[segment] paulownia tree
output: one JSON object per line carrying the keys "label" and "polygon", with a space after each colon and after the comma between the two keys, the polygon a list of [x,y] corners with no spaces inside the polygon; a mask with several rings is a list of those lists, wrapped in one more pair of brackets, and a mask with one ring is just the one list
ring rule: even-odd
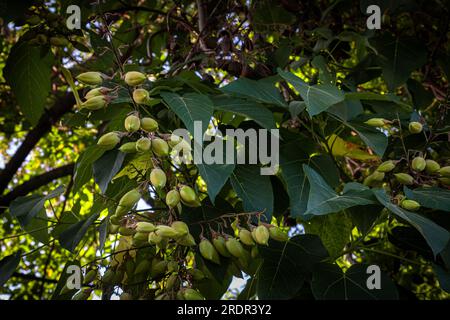
{"label": "paulownia tree", "polygon": [[[0,51],[0,128],[0,219],[0,271],[1,297],[9,299],[109,299],[118,295],[122,299],[217,299],[221,298],[258,299],[448,299],[450,290],[450,248],[449,73],[449,6],[441,0],[369,1],[226,0],[168,1],[78,1],[75,10],[71,1],[7,1],[2,3]],[[191,164],[180,162],[172,151],[185,144],[172,131],[184,127],[194,136],[194,121],[199,121],[213,142],[221,138],[214,133],[228,129],[278,129],[280,138],[279,164],[274,175],[260,175],[260,169],[268,164]],[[381,9],[381,30],[368,30],[366,8],[375,4]],[[80,290],[67,284],[74,265],[83,269]],[[229,290],[233,277],[246,279],[243,289]],[[367,286],[371,270],[380,278]],[[66,23],[80,18],[80,30]]]}

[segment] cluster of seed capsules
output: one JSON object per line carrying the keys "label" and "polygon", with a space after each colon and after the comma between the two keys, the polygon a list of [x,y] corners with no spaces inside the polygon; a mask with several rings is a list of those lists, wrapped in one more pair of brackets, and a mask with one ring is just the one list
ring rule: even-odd
{"label": "cluster of seed capsules", "polygon": [[[426,159],[421,156],[416,156],[409,161],[397,160],[388,160],[382,163],[369,175],[364,180],[364,184],[368,186],[377,186],[383,184],[387,178],[394,178],[390,181],[407,186],[415,186],[430,187],[437,184],[441,184],[445,186],[450,186],[450,166],[442,166],[436,161],[432,159]],[[401,192],[396,195],[394,199],[396,203],[406,210],[415,211],[422,207],[416,200],[407,199]],[[365,123],[374,127],[383,127],[392,123],[391,121],[381,118],[372,118]],[[408,128],[410,134],[420,134],[423,130],[423,125],[418,122],[410,122]],[[393,173],[398,168],[404,171],[408,171],[408,173],[404,172]],[[406,161],[406,165],[399,164]]]}
{"label": "cluster of seed capsules", "polygon": [[[248,223],[248,228],[237,227],[233,230],[237,236],[211,231],[211,240],[205,237],[201,232],[198,245],[187,224],[174,215],[174,211],[182,212],[182,206],[195,207],[201,206],[200,198],[192,187],[185,184],[173,184],[160,164],[169,157],[170,150],[184,141],[180,138],[173,135],[165,139],[168,135],[158,134],[158,121],[149,117],[140,118],[136,111],[127,116],[124,122],[125,132],[109,132],[100,137],[97,144],[107,150],[115,149],[124,137],[140,137],[135,141],[120,144],[119,150],[125,153],[142,153],[151,152],[156,161],[152,161],[153,167],[148,177],[148,181],[166,206],[170,219],[143,219],[134,209],[147,188],[146,183],[125,193],[120,199],[113,214],[110,218],[109,232],[132,238],[132,247],[136,249],[150,247],[156,249],[151,253],[138,260],[128,256],[120,266],[110,266],[99,280],[97,271],[91,270],[86,274],[84,284],[96,283],[79,290],[72,299],[88,299],[94,286],[107,284],[125,287],[120,299],[132,299],[136,297],[132,290],[127,290],[130,281],[151,280],[160,287],[155,292],[154,299],[178,299],[193,300],[204,299],[200,292],[193,288],[193,282],[205,280],[205,274],[186,258],[189,252],[198,252],[204,259],[219,265],[222,259],[234,259],[237,265],[247,266],[250,260],[258,255],[257,245],[268,245],[269,238],[278,241],[288,241],[288,235],[278,227],[260,222],[257,226]],[[144,74],[132,71],[125,74],[124,81],[133,88],[133,100],[138,104],[149,105],[149,91],[135,86],[142,85],[146,78]],[[81,107],[91,110],[96,110],[106,107],[111,98],[107,94],[112,90],[104,87],[99,87],[89,90]],[[103,75],[97,72],[87,72],[76,77],[80,82],[93,86],[100,86],[103,80]],[[183,252],[181,258],[179,252]]]}

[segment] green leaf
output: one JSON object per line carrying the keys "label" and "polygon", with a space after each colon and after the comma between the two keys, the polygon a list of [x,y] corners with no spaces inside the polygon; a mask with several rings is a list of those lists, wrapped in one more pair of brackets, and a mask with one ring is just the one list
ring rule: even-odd
{"label": "green leaf", "polygon": [[106,152],[98,159],[94,162],[93,167],[93,173],[95,182],[97,183],[102,193],[105,193],[108,185],[114,176],[118,173],[121,168],[126,154],[122,152],[117,149]]}
{"label": "green leaf", "polygon": [[250,101],[254,102],[270,104],[277,105],[282,107],[286,107],[286,104],[281,95],[278,89],[270,82],[262,80],[253,80],[246,78],[240,78],[237,80],[232,82],[220,89],[224,92],[234,96],[242,97],[250,99]]}
{"label": "green leaf", "polygon": [[433,263],[433,268],[436,275],[439,281],[439,284],[441,288],[442,289],[448,293],[450,293],[450,272],[447,271],[442,267],[438,265]]}
{"label": "green leaf", "polygon": [[262,246],[258,247],[263,260],[263,262],[257,275],[257,294],[259,299],[288,299],[294,297],[296,293],[300,290],[304,282],[306,276],[314,270],[315,265],[327,257],[328,253],[322,244],[320,238],[314,235],[300,235],[294,237],[283,243],[274,241],[270,241],[268,247]]}
{"label": "green leaf", "polygon": [[64,192],[64,187],[61,186],[56,189],[50,192],[46,195],[38,195],[36,194],[28,196],[20,197],[16,198],[11,204],[9,209],[12,216],[17,218],[21,225],[25,226],[44,209],[44,205],[47,200],[54,198],[60,195]]}
{"label": "green leaf", "polygon": [[411,72],[421,67],[426,62],[427,52],[423,42],[415,38],[395,38],[388,34],[384,34],[382,37],[375,38],[371,41],[378,52],[378,62],[382,68],[384,78],[387,83],[389,90],[393,91],[398,86],[404,83],[410,76]]}
{"label": "green leaf", "polygon": [[321,300],[398,300],[398,292],[393,282],[384,272],[380,272],[381,289],[374,289],[370,290],[367,285],[368,278],[372,275],[367,272],[368,265],[360,264],[356,264],[352,266],[344,273],[337,265],[331,264],[319,264],[313,274],[311,285],[313,293],[316,299]]}
{"label": "green leaf", "polygon": [[360,101],[356,100],[347,100],[347,99],[343,101],[330,107],[327,111],[328,112],[338,117],[342,120],[344,121],[348,121],[356,117],[361,114],[364,110],[362,105]]}
{"label": "green leaf", "polygon": [[62,247],[72,252],[73,252],[76,247],[82,239],[90,226],[99,216],[98,212],[97,214],[93,214],[85,220],[80,221],[72,225],[62,232],[60,234],[58,238],[60,243]]}
{"label": "green leaf", "polygon": [[268,222],[270,222],[273,210],[273,205],[274,201],[272,187],[269,176],[264,176],[260,174],[260,167],[256,165],[237,165],[231,176],[231,183],[238,196],[242,199],[244,208],[244,210],[248,212],[259,211],[264,211],[264,214]]}
{"label": "green leaf", "polygon": [[183,122],[189,132],[194,136],[194,121],[201,121],[202,136],[206,130],[213,114],[213,104],[209,97],[205,95],[196,93],[188,93],[182,96],[171,92],[162,92],[160,94],[168,105]]}
{"label": "green leaf", "polygon": [[14,254],[4,257],[0,262],[0,286],[3,286],[6,282],[12,275],[21,261],[21,253],[22,255],[21,249]]}
{"label": "green leaf", "polygon": [[380,94],[372,92],[348,92],[346,93],[345,94],[345,99],[349,101],[361,100],[366,101],[373,101],[390,102],[394,103],[399,106],[408,111],[412,110],[411,106],[401,101],[400,97],[396,96],[396,95],[391,93],[385,94]]}
{"label": "green leaf", "polygon": [[74,289],[70,290],[64,294],[61,295],[61,290],[64,288],[71,273],[68,273],[67,270],[69,266],[76,266],[80,267],[81,265],[79,261],[77,260],[69,260],[65,265],[57,284],[52,296],[51,300],[70,300],[72,296],[76,293],[78,289]]}
{"label": "green leaf", "polygon": [[42,58],[40,48],[31,46],[26,42],[19,42],[13,46],[8,57],[4,71],[4,77],[10,85],[13,91],[22,112],[32,125],[36,124],[44,111],[47,96],[51,88],[50,80],[53,57],[50,52]]}
{"label": "green leaf", "polygon": [[404,186],[404,192],[407,198],[419,202],[423,207],[450,212],[450,190],[448,190],[436,187],[419,188],[412,190]]}
{"label": "green leaf", "polygon": [[103,155],[106,150],[96,145],[91,145],[84,151],[77,161],[75,169],[73,192],[74,194],[86,183],[92,178],[93,170],[93,163]]}
{"label": "green leaf", "polygon": [[368,147],[370,147],[377,155],[381,157],[383,156],[388,144],[388,137],[382,132],[374,128],[367,125],[355,122],[343,122],[346,126],[355,131]]}
{"label": "green leaf", "polygon": [[343,210],[358,205],[366,205],[375,203],[371,198],[371,194],[370,190],[362,192],[357,192],[350,190],[342,195],[338,195],[325,181],[319,174],[307,165],[303,165],[303,169],[309,181],[310,187],[307,210],[304,215],[323,215]]}
{"label": "green leaf", "polygon": [[299,92],[306,104],[309,115],[312,116],[319,114],[332,106],[336,104],[344,101],[345,97],[343,92],[339,90],[336,86],[329,84],[324,84],[310,85],[305,82],[290,72],[285,72],[278,68],[278,73]]}
{"label": "green leaf", "polygon": [[280,150],[280,161],[281,175],[286,185],[287,192],[290,200],[290,215],[295,218],[300,217],[306,212],[309,193],[309,182],[303,171],[302,164],[309,159],[309,155],[305,152],[298,148],[299,141],[295,140],[282,146]]}
{"label": "green leaf", "polygon": [[304,225],[307,234],[314,234],[320,237],[324,245],[332,257],[336,257],[340,255],[344,247],[350,240],[350,235],[353,228],[352,222],[344,212],[340,212],[324,216],[317,216],[306,223]]}
{"label": "green leaf", "polygon": [[25,226],[23,228],[29,235],[33,237],[38,241],[45,244],[48,244],[49,240],[48,225],[48,218],[46,212],[46,211],[43,207],[36,216]]}
{"label": "green leaf", "polygon": [[288,11],[284,9],[282,5],[278,1],[268,0],[260,0],[255,3],[255,9],[252,22],[254,26],[257,31],[277,30],[284,25],[287,26],[291,25],[295,20],[295,15]]}
{"label": "green leaf", "polygon": [[433,102],[434,96],[430,91],[425,90],[424,86],[418,81],[413,79],[408,79],[407,83],[407,87],[410,94],[412,98],[413,103],[416,109],[424,109],[430,105]]}
{"label": "green leaf", "polygon": [[264,106],[253,101],[247,100],[221,95],[217,97],[212,98],[214,105],[216,110],[232,112],[249,118],[253,120],[264,128],[269,129],[275,129],[276,126],[272,112],[271,112],[266,108]]}
{"label": "green leaf", "polygon": [[209,165],[201,164],[196,164],[197,167],[201,176],[207,185],[207,191],[213,205],[216,197],[232,173],[235,168],[235,164],[213,164]]}
{"label": "green leaf", "polygon": [[385,206],[388,210],[409,223],[419,231],[425,239],[432,250],[435,256],[443,251],[450,239],[450,233],[446,230],[432,221],[415,213],[407,211],[391,203],[385,191],[381,189],[372,189],[379,202]]}

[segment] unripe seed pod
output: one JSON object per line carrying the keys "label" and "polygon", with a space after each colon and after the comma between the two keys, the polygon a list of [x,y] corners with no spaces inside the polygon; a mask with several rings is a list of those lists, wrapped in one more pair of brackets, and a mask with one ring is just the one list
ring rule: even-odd
{"label": "unripe seed pod", "polygon": [[214,247],[210,241],[204,238],[205,239],[202,239],[199,245],[199,249],[200,253],[203,257],[204,258],[217,264],[220,264],[220,259],[218,254]]}
{"label": "unripe seed pod", "polygon": [[191,274],[192,279],[196,281],[200,281],[206,278],[205,277],[204,273],[200,270],[198,269],[188,269],[187,271],[190,276]]}
{"label": "unripe seed pod", "polygon": [[419,172],[424,170],[426,166],[426,162],[424,158],[420,157],[415,157],[412,161],[412,162],[411,166],[413,170],[418,171],[420,171]]}
{"label": "unripe seed pod", "polygon": [[365,123],[370,126],[377,127],[381,127],[385,125],[388,121],[382,118],[372,118],[368,120]]}
{"label": "unripe seed pod", "polygon": [[127,142],[129,143],[125,143],[119,147],[119,150],[124,153],[136,153],[137,151],[136,146],[136,142]]}
{"label": "unripe seed pod", "polygon": [[263,225],[259,225],[255,230],[255,234],[256,242],[259,244],[264,245],[268,245],[268,241],[270,237],[270,234],[268,228]]}
{"label": "unripe seed pod", "polygon": [[432,174],[438,172],[440,170],[440,166],[436,161],[429,159],[426,160],[426,165],[425,169],[428,173]]}
{"label": "unripe seed pod", "polygon": [[103,108],[106,107],[107,103],[107,101],[106,97],[102,95],[103,96],[97,96],[90,98],[87,100],[81,103],[81,109],[86,108],[84,109],[93,110],[98,110]]}
{"label": "unripe seed pod", "polygon": [[176,273],[172,273],[168,278],[166,284],[166,289],[169,290],[170,290],[176,286],[178,279],[178,274]]}
{"label": "unripe seed pod", "polygon": [[103,81],[101,73],[97,72],[89,71],[91,72],[86,72],[81,74],[76,77],[77,80],[85,84],[90,85],[100,85],[102,82]]}
{"label": "unripe seed pod", "polygon": [[165,174],[164,171],[158,168],[156,168],[152,170],[150,174],[150,181],[152,185],[156,188],[162,188],[166,185],[167,179]]}
{"label": "unripe seed pod", "polygon": [[32,16],[26,20],[27,23],[32,26],[39,24],[41,21],[40,17],[36,15],[34,15]]}
{"label": "unripe seed pod", "polygon": [[120,269],[116,271],[115,276],[113,280],[113,283],[118,284],[122,282],[124,278],[125,274],[125,271]]}
{"label": "unripe seed pod", "polygon": [[188,234],[178,238],[177,241],[178,244],[184,246],[192,246],[196,245],[196,243],[194,238],[190,233]]}
{"label": "unripe seed pod", "polygon": [[129,208],[131,208],[140,200],[141,196],[140,192],[136,189],[133,189],[131,190],[122,196],[119,202],[119,205],[122,206]]}
{"label": "unripe seed pod", "polygon": [[143,273],[148,271],[149,270],[151,265],[150,261],[146,260],[142,260],[136,267],[134,273],[137,274]]}
{"label": "unripe seed pod", "polygon": [[142,84],[146,79],[146,75],[140,72],[135,71],[131,71],[126,73],[124,79],[128,86],[136,86]]}
{"label": "unripe seed pod", "polygon": [[149,97],[149,93],[147,90],[143,89],[135,89],[132,94],[133,98],[134,101],[138,104],[148,104],[150,99]]}
{"label": "unripe seed pod", "polygon": [[385,173],[383,172],[375,171],[371,174],[369,179],[372,181],[383,181],[384,177],[385,177]]}
{"label": "unripe seed pod", "polygon": [[226,243],[225,239],[221,236],[219,236],[213,239],[213,244],[215,248],[220,254],[221,255],[228,258],[229,257],[231,257],[231,255],[226,247]]}
{"label": "unripe seed pod", "polygon": [[151,268],[150,272],[150,276],[153,278],[155,278],[164,274],[166,270],[168,261],[163,260],[153,259]]}
{"label": "unripe seed pod", "polygon": [[401,207],[407,210],[411,211],[415,211],[419,209],[420,208],[420,204],[417,202],[413,200],[403,200],[400,204]]}
{"label": "unripe seed pod", "polygon": [[175,261],[169,261],[167,267],[168,272],[178,272],[179,270],[179,264]]}
{"label": "unripe seed pod", "polygon": [[269,230],[270,238],[272,238],[274,240],[284,242],[288,240],[289,238],[287,234],[277,227],[270,227]]}
{"label": "unripe seed pod", "polygon": [[140,232],[138,231],[134,234],[133,239],[134,240],[138,242],[141,241],[139,242],[144,242],[148,241],[148,232]]}
{"label": "unripe seed pod", "polygon": [[390,160],[388,160],[379,165],[376,171],[386,173],[392,171],[395,167],[396,166],[394,161]]}
{"label": "unripe seed pod", "polygon": [[226,240],[225,244],[226,248],[231,255],[237,258],[239,258],[243,257],[245,253],[244,250],[244,249],[241,244],[237,239],[230,237]]}
{"label": "unripe seed pod", "polygon": [[117,225],[121,225],[120,224],[121,217],[115,216],[117,215],[112,215],[110,218],[111,225],[112,224]]}
{"label": "unripe seed pod", "polygon": [[438,179],[442,184],[446,186],[450,186],[450,178],[444,177]]}
{"label": "unripe seed pod", "polygon": [[127,236],[134,235],[136,231],[133,229],[127,228],[123,226],[120,226],[119,229],[119,234],[124,235],[122,236]]}
{"label": "unripe seed pod", "polygon": [[178,191],[176,190],[172,190],[168,192],[166,196],[166,204],[171,208],[173,208],[177,206],[180,201],[180,195]]}
{"label": "unripe seed pod", "polygon": [[89,297],[93,289],[89,287],[85,287],[87,288],[81,288],[77,293],[76,292],[72,298],[72,300],[87,300]]}
{"label": "unripe seed pod", "polygon": [[97,270],[96,270],[93,269],[89,271],[84,278],[84,283],[86,284],[90,283],[96,279],[97,275]]}
{"label": "unripe seed pod", "polygon": [[154,132],[158,130],[158,122],[152,118],[146,117],[145,117],[140,120],[140,125],[142,129],[148,132]]}
{"label": "unripe seed pod", "polygon": [[96,144],[108,150],[110,150],[114,148],[120,141],[120,139],[119,135],[115,132],[110,132],[101,136]]}
{"label": "unripe seed pod", "polygon": [[162,139],[158,138],[156,138],[152,140],[152,150],[156,155],[160,157],[164,157],[168,155],[169,153],[169,147],[167,143]]}
{"label": "unripe seed pod", "polygon": [[443,167],[438,171],[440,175],[442,175],[444,177],[450,177],[450,166],[447,166]]}
{"label": "unripe seed pod", "polygon": [[144,232],[146,233],[155,231],[156,229],[155,225],[149,222],[138,222],[136,225],[136,231],[139,232]]}
{"label": "unripe seed pod", "polygon": [[148,240],[149,244],[157,245],[158,244],[162,241],[163,238],[155,232],[150,232],[148,236]]}
{"label": "unripe seed pod", "polygon": [[180,195],[182,200],[188,203],[192,203],[195,202],[196,198],[196,195],[194,190],[189,186],[188,186],[185,185],[180,188]]}
{"label": "unripe seed pod", "polygon": [[183,295],[185,300],[205,300],[205,298],[196,290],[189,288],[188,288],[184,290]]}
{"label": "unripe seed pod", "polygon": [[251,246],[255,245],[255,243],[251,235],[251,232],[245,229],[240,229],[239,232],[239,238],[242,243],[246,245]]}
{"label": "unripe seed pod", "polygon": [[410,133],[414,134],[418,134],[418,133],[422,132],[423,128],[422,124],[418,122],[410,122],[409,125],[409,129]]}
{"label": "unripe seed pod", "polygon": [[173,228],[169,226],[163,225],[157,225],[155,233],[158,235],[164,238],[175,238],[179,236],[179,233]]}
{"label": "unripe seed pod", "polygon": [[186,300],[184,299],[183,290],[179,290],[178,292],[177,290],[176,296],[176,300]]}
{"label": "unripe seed pod", "polygon": [[257,246],[253,246],[255,247],[252,247],[251,252],[251,258],[256,259],[259,255],[259,251]]}
{"label": "unripe seed pod", "polygon": [[110,91],[110,89],[105,87],[97,87],[99,88],[95,88],[88,91],[84,97],[87,100],[94,97],[106,95],[105,94]]}
{"label": "unripe seed pod", "polygon": [[134,115],[130,115],[125,119],[124,123],[125,129],[129,132],[134,132],[140,129],[140,118]]}
{"label": "unripe seed pod", "polygon": [[151,146],[151,141],[149,138],[143,137],[136,141],[136,148],[137,152],[144,152],[149,150]]}
{"label": "unripe seed pod", "polygon": [[395,176],[395,177],[398,182],[405,185],[412,185],[414,182],[414,178],[408,174],[404,173],[398,173],[393,175]]}
{"label": "unripe seed pod", "polygon": [[109,231],[108,229],[109,234],[116,234],[118,233],[119,225],[110,224],[109,227]]}
{"label": "unripe seed pod", "polygon": [[115,277],[115,271],[112,269],[108,269],[104,274],[101,280],[104,283],[108,284],[112,284]]}
{"label": "unripe seed pod", "polygon": [[38,43],[44,45],[42,44],[46,44],[48,39],[46,35],[42,34],[38,34],[36,38]]}
{"label": "unripe seed pod", "polygon": [[176,230],[179,236],[184,236],[188,234],[189,234],[189,228],[187,224],[182,221],[176,221],[171,224],[171,227]]}
{"label": "unripe seed pod", "polygon": [[124,294],[123,292],[120,296],[120,300],[133,300],[133,296],[129,293],[124,292]]}
{"label": "unripe seed pod", "polygon": [[70,43],[69,42],[66,38],[57,36],[58,37],[50,37],[50,44],[54,46],[61,47],[66,46]]}

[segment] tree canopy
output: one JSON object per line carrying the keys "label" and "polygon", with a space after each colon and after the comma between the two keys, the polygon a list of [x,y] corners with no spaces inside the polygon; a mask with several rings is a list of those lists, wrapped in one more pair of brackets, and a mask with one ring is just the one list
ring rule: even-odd
{"label": "tree canopy", "polygon": [[[449,5],[447,1],[322,0],[314,1],[287,0],[105,1],[7,1],[0,16],[0,279],[0,299],[187,299],[409,299],[448,299],[450,295],[450,83]],[[200,137],[208,136],[200,150],[205,152],[217,142],[231,141],[232,151],[243,152],[246,163],[188,163],[184,162],[197,144],[196,123],[200,123]],[[263,137],[245,142],[226,134],[232,129],[266,134],[266,138],[278,138],[279,150],[269,147],[279,160],[272,175],[261,174],[270,164],[265,158],[251,163],[251,150],[267,149]],[[69,286],[74,265],[82,269],[81,288]],[[185,128],[195,140],[188,147],[174,130]],[[378,268],[381,289],[370,288],[368,276]],[[367,19],[380,19],[380,29],[372,29]],[[233,280],[241,278],[242,287],[229,286]],[[374,4],[381,14],[366,9]],[[182,156],[174,152],[184,147]]]}

